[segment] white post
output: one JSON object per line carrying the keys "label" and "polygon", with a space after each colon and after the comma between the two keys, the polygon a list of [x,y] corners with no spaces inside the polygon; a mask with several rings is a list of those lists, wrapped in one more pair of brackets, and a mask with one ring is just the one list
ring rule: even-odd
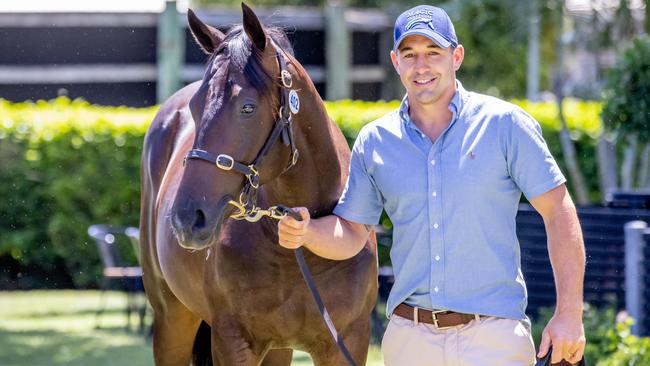
{"label": "white post", "polygon": [[184,56],[184,28],[180,25],[178,13],[175,0],[167,0],[165,4],[165,9],[159,16],[158,20],[157,63],[157,99],[158,103],[162,103],[182,86],[181,77],[181,70],[183,66]]}
{"label": "white post", "polygon": [[639,335],[643,334],[644,310],[644,303],[643,299],[644,289],[644,269],[643,267],[645,242],[643,236],[648,227],[647,223],[640,221],[632,221],[625,224],[624,228],[625,242],[625,288],[626,310],[629,315],[636,321],[632,328],[632,334]]}
{"label": "white post", "polygon": [[527,61],[527,99],[531,101],[537,101],[539,98],[540,60],[539,51],[540,26],[539,5],[537,1],[529,1],[528,38]]}
{"label": "white post", "polygon": [[331,100],[345,99],[352,97],[352,82],[350,78],[350,71],[352,62],[351,49],[351,36],[345,18],[345,13],[346,7],[341,1],[335,0],[330,0],[326,6],[326,68],[327,72],[326,79],[326,99]]}

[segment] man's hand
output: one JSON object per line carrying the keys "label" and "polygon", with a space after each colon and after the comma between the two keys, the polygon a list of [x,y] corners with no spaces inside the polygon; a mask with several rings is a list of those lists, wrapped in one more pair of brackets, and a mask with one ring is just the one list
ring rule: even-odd
{"label": "man's hand", "polygon": [[278,228],[279,244],[283,247],[289,249],[296,249],[304,245],[306,240],[306,236],[308,232],[310,220],[310,215],[308,209],[304,207],[292,208],[299,213],[303,219],[302,221],[298,221],[288,215],[281,219],[278,223]]}
{"label": "man's hand", "polygon": [[580,311],[573,313],[560,313],[556,312],[543,331],[539,350],[538,354],[538,358],[544,357],[552,344],[553,348],[551,358],[551,363],[558,363],[563,359],[573,364],[579,362],[583,356],[586,342],[582,317],[582,312]]}

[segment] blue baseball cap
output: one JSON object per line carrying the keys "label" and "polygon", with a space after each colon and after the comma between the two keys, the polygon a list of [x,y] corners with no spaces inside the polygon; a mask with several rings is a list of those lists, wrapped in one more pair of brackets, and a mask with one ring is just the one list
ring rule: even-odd
{"label": "blue baseball cap", "polygon": [[451,46],[456,47],[458,43],[453,24],[447,13],[442,9],[437,7],[426,5],[421,5],[403,12],[396,20],[394,30],[394,46],[393,50],[397,51],[399,45],[406,36],[417,34],[424,36],[430,39],[442,48],[447,48]]}

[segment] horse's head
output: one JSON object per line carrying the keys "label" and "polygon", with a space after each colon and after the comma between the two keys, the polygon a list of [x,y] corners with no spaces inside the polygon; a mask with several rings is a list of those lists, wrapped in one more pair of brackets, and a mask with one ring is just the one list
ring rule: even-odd
{"label": "horse's head", "polygon": [[230,203],[236,202],[245,204],[252,199],[258,186],[280,175],[286,167],[295,163],[290,120],[286,118],[288,111],[282,111],[280,106],[288,107],[286,101],[291,80],[290,74],[281,70],[287,70],[285,49],[292,53],[287,38],[280,29],[264,28],[253,11],[242,2],[243,16],[243,25],[234,27],[225,35],[218,30],[205,24],[190,10],[188,14],[189,26],[195,38],[203,50],[211,55],[201,86],[188,104],[195,124],[195,138],[193,147],[186,159],[185,167],[172,210],[172,224],[180,245],[186,248],[199,249],[209,246],[217,240],[223,220],[239,211]]}

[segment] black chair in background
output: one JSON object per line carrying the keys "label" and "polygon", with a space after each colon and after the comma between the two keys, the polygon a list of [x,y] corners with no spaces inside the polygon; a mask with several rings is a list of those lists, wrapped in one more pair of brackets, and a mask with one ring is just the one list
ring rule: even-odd
{"label": "black chair in background", "polygon": [[140,266],[128,264],[123,255],[125,249],[119,245],[119,242],[128,239],[129,243],[126,247],[134,251],[136,259],[139,253],[138,244],[139,233],[137,228],[131,227],[120,227],[105,225],[93,225],[88,228],[88,234],[95,240],[103,266],[100,305],[95,315],[96,328],[100,328],[100,319],[106,308],[105,290],[110,289],[115,289],[125,292],[127,297],[127,305],[125,311],[127,318],[127,329],[130,329],[132,313],[139,313],[139,332],[144,332],[147,302],[142,295],[144,291],[142,280],[143,271]]}

